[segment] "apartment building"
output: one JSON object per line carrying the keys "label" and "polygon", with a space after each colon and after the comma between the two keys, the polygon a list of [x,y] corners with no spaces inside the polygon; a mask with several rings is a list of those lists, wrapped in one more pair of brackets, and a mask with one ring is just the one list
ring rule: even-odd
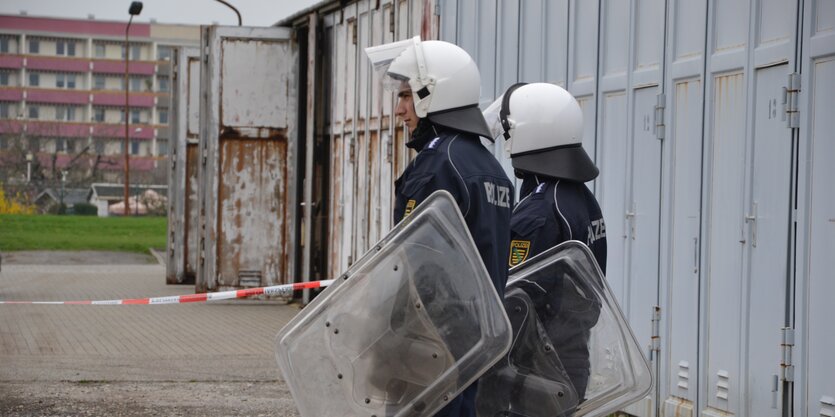
{"label": "apartment building", "polygon": [[[129,118],[129,144],[131,178],[154,177],[153,171],[164,171],[165,157],[169,151],[170,60],[174,47],[199,44],[199,26],[133,22],[130,27],[130,45],[125,49],[126,22],[51,18],[20,15],[0,15],[0,153],[22,147],[45,168],[57,170],[85,168],[97,173],[97,180],[120,181],[124,169],[125,117]],[[125,115],[125,89],[129,90],[130,113]],[[128,79],[125,83],[125,55],[129,55]]]}

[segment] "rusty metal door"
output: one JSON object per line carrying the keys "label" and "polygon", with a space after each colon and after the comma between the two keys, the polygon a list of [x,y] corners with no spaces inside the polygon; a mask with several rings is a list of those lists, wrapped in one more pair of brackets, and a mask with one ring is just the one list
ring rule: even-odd
{"label": "rusty metal door", "polygon": [[196,178],[197,172],[197,132],[199,108],[199,49],[195,47],[182,47],[177,49],[173,57],[172,73],[171,78],[173,83],[171,96],[172,118],[171,122],[172,146],[169,180],[168,257],[165,281],[169,284],[194,284],[196,261],[196,251],[190,250],[197,240],[193,231],[197,224]]}
{"label": "rusty metal door", "polygon": [[198,180],[198,167],[200,162],[198,151],[199,140],[200,84],[200,58],[199,49],[195,48],[192,54],[187,55],[187,78],[185,87],[188,93],[186,104],[187,108],[183,115],[185,122],[186,150],[185,161],[185,196],[184,205],[185,221],[183,249],[185,266],[184,270],[185,278],[189,283],[194,283],[199,261],[199,254],[198,245],[200,237],[199,220]]}
{"label": "rusty metal door", "polygon": [[291,39],[291,30],[284,28],[253,28],[212,26],[203,28],[201,35],[202,54],[201,79],[201,129],[199,151],[201,162],[198,175],[201,229],[201,246],[197,289],[210,291],[281,284],[293,281],[295,247],[296,167],[294,163],[297,135],[297,50]]}

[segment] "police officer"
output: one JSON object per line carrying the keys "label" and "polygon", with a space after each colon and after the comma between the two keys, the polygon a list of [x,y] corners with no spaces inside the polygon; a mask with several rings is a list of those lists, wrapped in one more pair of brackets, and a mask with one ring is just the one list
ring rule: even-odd
{"label": "police officer", "polygon": [[[516,176],[522,180],[520,201],[514,209],[511,222],[511,245],[508,264],[512,267],[566,240],[579,240],[589,247],[604,274],[606,269],[606,232],[601,210],[594,196],[584,184],[597,176],[599,171],[582,147],[583,118],[580,106],[570,93],[558,86],[547,83],[532,83],[511,85],[502,98],[498,118],[505,136],[509,141],[511,159]],[[589,376],[588,330],[597,322],[596,309],[588,309],[589,317],[574,316],[562,323],[575,323],[571,326],[561,325],[558,331],[547,330],[580,399],[584,396]],[[556,290],[550,297],[547,314],[565,314],[569,311],[579,311],[578,307],[588,301],[579,294],[569,294]]]}
{"label": "police officer", "polygon": [[[478,105],[480,90],[480,74],[474,61],[464,50],[450,43],[439,41],[420,41],[419,37],[366,50],[376,68],[384,68],[386,77],[398,91],[397,117],[403,121],[412,135],[406,146],[419,152],[395,183],[394,221],[398,222],[410,215],[414,208],[436,190],[446,190],[455,198],[497,292],[502,297],[507,278],[506,258],[510,240],[510,217],[514,192],[512,184],[495,158],[481,143],[479,136],[492,137]],[[441,416],[475,416],[474,401],[477,388],[475,382],[436,415]]]}

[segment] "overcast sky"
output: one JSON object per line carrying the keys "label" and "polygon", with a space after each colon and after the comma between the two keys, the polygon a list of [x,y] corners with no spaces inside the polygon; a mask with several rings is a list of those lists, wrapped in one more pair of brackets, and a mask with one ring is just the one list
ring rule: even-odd
{"label": "overcast sky", "polygon": [[[130,0],[1,0],[0,5],[0,14],[19,14],[23,9],[31,16],[39,16],[73,18],[86,18],[91,14],[101,20],[127,20]],[[133,21],[147,23],[152,19],[162,23],[210,24],[215,22],[222,25],[237,25],[237,16],[232,10],[215,0],[143,0],[144,7],[140,15]],[[240,11],[244,26],[269,26],[282,19],[314,4],[320,3],[322,0],[226,0]]]}

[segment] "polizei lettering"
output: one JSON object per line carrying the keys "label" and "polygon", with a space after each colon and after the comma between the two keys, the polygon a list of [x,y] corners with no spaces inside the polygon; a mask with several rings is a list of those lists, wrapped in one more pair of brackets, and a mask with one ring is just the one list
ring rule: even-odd
{"label": "polizei lettering", "polygon": [[510,189],[509,187],[497,185],[491,182],[484,182],[486,196],[488,203],[501,207],[508,208],[510,207]]}
{"label": "polizei lettering", "polygon": [[587,245],[590,246],[596,241],[606,236],[605,225],[603,218],[592,221],[588,228]]}

